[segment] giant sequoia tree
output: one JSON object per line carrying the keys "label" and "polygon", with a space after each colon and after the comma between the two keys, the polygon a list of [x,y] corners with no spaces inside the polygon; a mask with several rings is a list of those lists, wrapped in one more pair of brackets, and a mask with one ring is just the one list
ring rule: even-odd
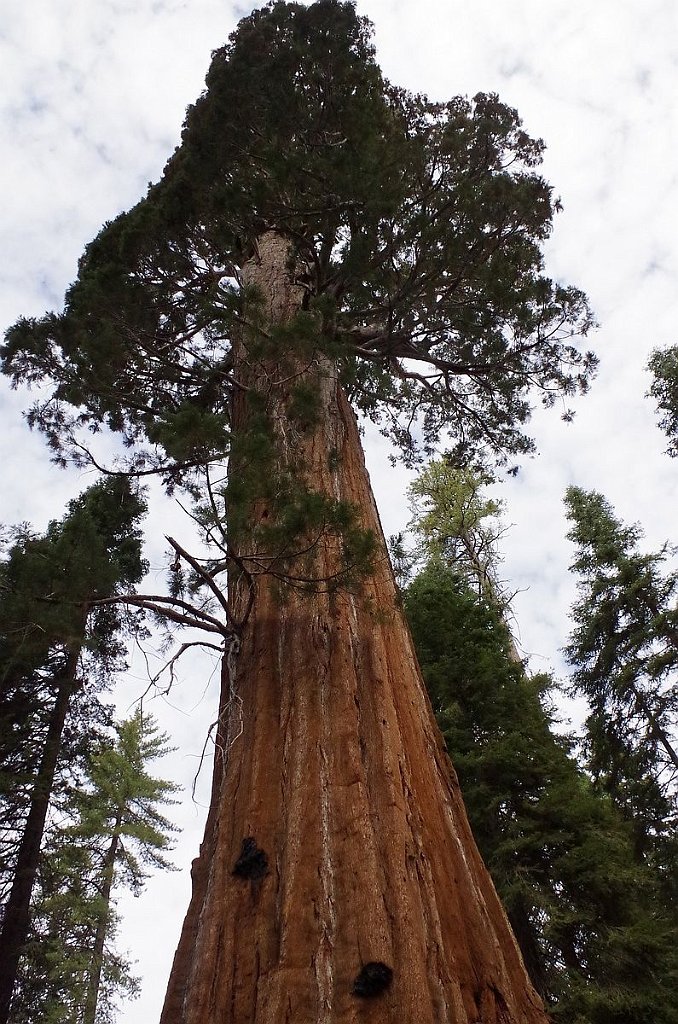
{"label": "giant sequoia tree", "polygon": [[29,415],[45,431],[57,459],[93,459],[88,431],[118,431],[129,449],[128,472],[161,474],[169,485],[190,488],[215,557],[202,561],[175,550],[191,566],[191,585],[173,587],[165,605],[224,636],[225,654],[212,803],[163,1014],[165,1024],[240,1022],[541,1020],[544,1016],[468,827],[456,783],[429,708],[398,605],[351,407],[381,422],[408,459],[447,430],[460,453],[483,444],[503,458],[532,449],[524,430],[532,389],[547,403],[585,388],[595,362],[574,343],[592,324],[584,295],[545,276],[541,252],[557,202],[536,169],[543,146],[524,133],[516,113],[490,94],[438,104],[385,83],[374,60],[369,27],[349,3],[324,0],[311,5],[275,3],[243,20],[227,45],[214,53],[205,92],[188,113],[181,145],[143,202],[105,227],[86,251],[62,313],[14,325],[3,348],[4,370],[16,379],[53,384]]}

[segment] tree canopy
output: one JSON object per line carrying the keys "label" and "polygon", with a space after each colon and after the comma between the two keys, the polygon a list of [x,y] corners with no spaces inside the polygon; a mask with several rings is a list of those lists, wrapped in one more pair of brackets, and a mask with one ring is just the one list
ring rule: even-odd
{"label": "tree canopy", "polygon": [[[246,386],[232,355],[239,339],[248,336],[250,363],[272,347],[331,353],[356,408],[376,419],[400,445],[406,458],[448,430],[457,447],[486,446],[501,458],[533,448],[525,431],[532,389],[548,404],[586,388],[597,360],[576,346],[594,323],[585,297],[579,289],[553,281],[544,271],[542,249],[559,202],[537,170],[544,145],[526,134],[517,113],[490,93],[438,103],[386,83],[375,63],[370,24],[348,2],[321,0],[311,5],[275,2],[243,19],[227,45],[214,52],[205,92],[187,112],[181,145],[141,203],[106,226],[86,250],[62,312],[17,322],[7,333],[1,364],[14,381],[51,386],[28,416],[45,431],[57,459],[88,456],[87,432],[109,428],[137,447],[129,463],[138,471],[161,470],[173,480],[186,468],[230,452],[230,393]],[[297,285],[304,291],[303,307],[292,326],[264,328],[257,318],[256,294],[243,286],[242,268],[267,230],[289,240]]]}
{"label": "tree canopy", "polygon": [[[70,715],[66,718],[64,740],[68,751],[62,763],[67,772],[83,756],[87,743],[110,714],[98,698],[122,663],[124,616],[115,604],[95,605],[139,582],[147,566],[142,558],[139,522],[145,511],[145,502],[122,477],[94,485],[71,502],[62,521],[53,520],[42,537],[20,528],[0,568],[0,695],[3,701],[0,716],[0,894],[11,881],[18,829],[29,804],[60,683],[71,674]],[[73,655],[81,667],[76,676]]]}
{"label": "tree canopy", "polygon": [[567,738],[555,734],[549,694],[554,682],[544,674],[530,677],[512,655],[512,641],[497,609],[451,568],[438,561],[428,565],[405,590],[405,607],[432,704],[458,774],[474,834],[508,914],[532,980],[556,1021],[584,1021],[588,1024],[639,1024],[650,1019],[674,1022],[678,1014],[674,984],[678,971],[675,954],[676,917],[665,897],[662,875],[635,855],[633,826],[576,764]]}
{"label": "tree canopy", "polygon": [[409,487],[410,506],[413,516],[410,527],[421,546],[421,552],[429,563],[439,561],[451,568],[503,615],[509,603],[499,576],[499,569],[502,559],[498,543],[505,530],[500,520],[504,502],[484,494],[484,488],[492,482],[492,475],[485,470],[468,467],[455,467],[449,458],[429,462]]}
{"label": "tree canopy", "polygon": [[[0,356],[11,381],[40,387],[28,421],[44,431],[57,461],[100,462],[95,434],[111,430],[129,451],[114,468],[124,473],[160,473],[168,486],[187,485],[196,499],[195,516],[212,546],[207,558],[197,560],[171,539],[178,560],[193,570],[186,591],[176,571],[168,596],[131,596],[126,600],[222,636],[224,653],[213,796],[190,901],[162,1019],[278,1019],[284,998],[287,1015],[317,1019],[337,999],[339,1019],[353,1019],[358,963],[368,945],[387,969],[401,1005],[389,1000],[389,1019],[414,1019],[427,990],[426,1020],[438,1019],[441,1005],[462,1007],[467,1018],[544,1020],[493,889],[478,854],[428,710],[386,562],[354,417],[346,402],[381,425],[408,461],[446,439],[462,465],[481,447],[501,461],[533,450],[526,428],[535,395],[547,406],[587,389],[597,361],[579,346],[594,322],[584,293],[547,275],[542,252],[560,202],[538,171],[544,144],[526,134],[517,113],[492,93],[437,102],[387,83],[375,63],[370,24],[347,2],[321,0],[308,6],[276,0],[242,20],[226,46],[214,52],[205,92],[187,112],[181,144],[138,205],[106,225],[86,250],[62,311],[18,322],[8,331]],[[254,833],[276,863],[253,900],[233,866],[233,843],[254,842]],[[208,466],[229,459],[227,483],[215,487]],[[439,962],[431,964],[431,921],[437,921]],[[414,851],[403,882],[401,849]],[[294,663],[280,653],[303,645]],[[310,825],[300,855],[300,821]],[[371,901],[354,899],[360,884]]]}
{"label": "tree canopy", "polygon": [[678,452],[678,346],[670,346],[665,349],[656,349],[651,355],[648,366],[653,378],[649,393],[656,400],[659,416],[659,422],[669,441],[668,454],[674,457]]}
{"label": "tree canopy", "polygon": [[20,530],[0,570],[2,627],[0,638],[0,888],[3,907],[0,935],[0,1020],[7,1020],[21,949],[28,934],[31,901],[50,802],[60,796],[81,767],[89,745],[110,716],[98,695],[110,682],[111,670],[121,667],[124,645],[121,636],[127,623],[116,602],[121,592],[139,582],[147,566],[142,558],[139,522],[146,504],[126,478],[118,477],[92,486],[70,504],[64,520],[51,522],[43,537]]}
{"label": "tree canopy", "polygon": [[573,568],[579,577],[579,595],[572,611],[575,626],[565,653],[573,667],[573,685],[587,697],[591,710],[587,725],[587,753],[590,767],[599,784],[634,823],[637,850],[660,866],[670,891],[678,892],[675,830],[678,808],[678,754],[674,742],[678,713],[678,640],[675,603],[678,576],[670,561],[671,550],[666,546],[658,552],[645,553],[640,549],[641,531],[637,525],[624,525],[601,493],[570,487],[566,496],[567,515],[573,525],[568,537],[578,546]]}
{"label": "tree canopy", "polygon": [[38,1020],[50,1024],[102,1024],[116,1019],[118,999],[138,995],[139,980],[132,972],[132,964],[114,947],[119,921],[115,906],[115,891],[126,887],[139,896],[150,869],[172,868],[165,855],[176,829],[161,812],[161,806],[170,803],[177,786],[150,774],[150,762],[170,752],[165,734],[160,733],[153,718],[139,711],[131,718],[118,724],[114,740],[109,734],[91,741],[80,787],[69,787],[68,798],[61,803],[58,826],[51,830],[43,849],[37,890],[31,907],[31,928],[12,1005],[12,1024],[30,1024]]}

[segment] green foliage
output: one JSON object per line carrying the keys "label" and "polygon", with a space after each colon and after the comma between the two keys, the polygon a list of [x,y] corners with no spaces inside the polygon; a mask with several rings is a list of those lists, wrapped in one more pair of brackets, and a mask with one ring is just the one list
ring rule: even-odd
{"label": "green foliage", "polygon": [[93,869],[91,851],[58,832],[51,836],[42,859],[39,884],[32,907],[33,926],[21,963],[21,970],[12,1009],[11,1024],[81,1024],[88,986],[97,921],[104,915],[107,925],[107,938],[97,1019],[97,1024],[111,1024],[116,1018],[120,1000],[136,998],[140,989],[139,979],[132,974],[132,965],[126,957],[116,952],[114,945],[120,923],[113,907],[107,907],[98,889],[100,882]]}
{"label": "green foliage", "polygon": [[[92,605],[95,600],[108,598],[139,582],[147,566],[141,556],[141,532],[138,524],[145,511],[145,502],[126,479],[117,478],[96,484],[70,503],[64,519],[51,522],[42,537],[20,528],[0,568],[0,844],[0,893],[5,894],[12,881],[17,847],[42,760],[48,727],[60,685],[68,674],[72,675],[69,708],[61,740],[62,752],[58,762],[53,799],[58,801],[69,778],[78,773],[89,740],[109,721],[109,709],[101,703],[100,694],[110,683],[111,673],[124,665],[123,632],[140,628],[136,618],[127,619],[116,605]],[[77,679],[72,662],[74,656],[79,664]]]}
{"label": "green foliage", "polygon": [[[311,362],[323,344],[321,309],[322,305],[314,300],[312,312],[301,308],[284,323],[267,323],[252,310],[252,295],[247,305],[248,327],[244,333],[248,359],[265,365],[269,361],[281,366],[283,372],[293,373],[296,367],[306,361]],[[255,297],[259,303],[262,297],[257,294]],[[334,310],[334,304],[330,303],[329,309]],[[329,338],[326,343],[331,346]]]}
{"label": "green foliage", "polygon": [[556,1020],[603,1024],[677,1020],[675,947],[678,930],[664,904],[657,877],[634,858],[632,831],[621,819],[610,800],[598,794],[570,756],[567,741],[552,733],[552,719],[543,705],[552,681],[543,676],[529,677],[510,655],[510,638],[496,609],[473,592],[465,581],[439,562],[430,565],[405,591],[405,606],[428,691],[449,752],[457,770],[472,828],[510,919],[534,984],[546,999]]}
{"label": "green foliage", "polygon": [[413,525],[426,544],[426,551],[429,556],[446,555],[445,549],[465,534],[478,530],[487,518],[495,519],[502,513],[503,503],[496,499],[482,496],[480,492],[483,485],[491,482],[490,478],[469,468],[455,468],[448,460],[434,460],[419,474],[408,490],[412,501]]}
{"label": "green foliage", "polygon": [[440,561],[454,570],[502,613],[507,609],[508,601],[499,578],[498,569],[502,559],[497,545],[503,531],[500,521],[504,503],[483,494],[483,488],[492,482],[492,476],[486,471],[469,467],[457,467],[448,459],[430,461],[409,487],[410,508],[413,515],[410,527],[419,543],[419,556],[428,561]]}
{"label": "green foliage", "polygon": [[291,390],[290,401],[287,409],[287,413],[291,421],[303,432],[319,421],[320,403],[317,387],[307,381],[302,380],[294,385]]}
{"label": "green foliage", "polygon": [[[250,534],[254,555],[245,555],[242,560],[247,564],[265,559],[269,573],[294,586],[312,590],[345,587],[357,582],[371,572],[377,545],[373,531],[361,528],[356,508],[349,503],[332,499],[323,493],[301,487],[291,478],[286,486],[282,485],[274,496],[260,523]],[[327,577],[318,572],[316,560],[320,539],[334,536],[340,544],[341,556],[340,563],[333,576]]]}
{"label": "green foliage", "polygon": [[666,546],[656,553],[645,554],[638,548],[642,534],[638,526],[624,526],[602,494],[569,487],[566,496],[567,515],[573,526],[568,536],[578,547],[572,568],[579,576],[579,597],[571,612],[575,625],[566,652],[573,669],[573,686],[586,696],[592,711],[587,723],[586,749],[589,765],[600,788],[608,792],[634,826],[637,851],[657,863],[674,895],[678,895],[678,850],[674,833],[678,815],[678,756],[673,741],[678,723],[678,622],[674,603],[678,587],[678,573],[667,564],[670,551]]}
{"label": "green foliage", "polygon": [[112,636],[120,624],[120,614],[108,608],[93,608],[93,602],[111,597],[117,590],[138,583],[147,568],[141,556],[141,532],[136,525],[146,510],[146,504],[123,477],[94,485],[70,503],[64,521],[50,523],[43,538],[20,533],[2,569],[3,587],[0,596],[3,630],[0,640],[0,660],[4,678],[27,672],[41,665],[56,645],[63,651],[83,640],[102,655],[119,653]]}
{"label": "green foliage", "polygon": [[[303,461],[289,444],[284,461],[276,457],[276,427],[272,417],[280,411],[270,409],[266,395],[253,388],[242,398],[246,427],[234,432],[227,485],[221,494],[225,505],[224,528],[230,549],[237,550],[239,562],[255,575],[264,571],[294,586],[313,589],[353,584],[371,571],[376,543],[372,532],[361,527],[359,511],[349,503],[335,499],[304,483],[305,467]],[[318,383],[298,375],[289,390],[284,416],[288,431],[301,434],[317,421],[319,408]],[[321,538],[337,538],[341,553],[341,563],[330,580],[315,565]],[[199,506],[198,519],[208,531],[221,514],[212,503]]]}
{"label": "green foliage", "polygon": [[649,393],[656,401],[660,417],[659,424],[666,434],[669,441],[668,454],[674,457],[678,452],[678,346],[671,346],[663,350],[655,350],[652,354],[648,363],[648,368],[654,377]]}
{"label": "green foliage", "polygon": [[160,732],[152,716],[144,716],[141,710],[117,727],[116,743],[102,744],[91,755],[88,772],[91,790],[72,796],[80,821],[70,830],[69,835],[86,843],[91,838],[107,843],[114,836],[120,839],[115,867],[117,880],[136,891],[140,891],[148,874],[147,868],[171,868],[164,854],[171,846],[169,833],[177,830],[158,808],[173,803],[172,796],[178,789],[177,785],[149,774],[147,764],[171,752],[168,735]]}
{"label": "green foliage", "polygon": [[[539,391],[545,404],[586,389],[596,359],[572,344],[594,324],[585,297],[579,290],[553,282],[543,271],[542,247],[559,204],[537,171],[544,144],[527,136],[516,112],[491,94],[436,103],[385,83],[375,62],[369,23],[348,2],[321,0],[312,4],[274,2],[242,20],[227,45],[215,51],[203,94],[188,111],[181,142],[160,181],[135,208],[108,224],[87,248],[62,313],[17,322],[9,331],[2,352],[3,369],[14,381],[52,387],[51,399],[35,406],[28,418],[44,430],[57,458],[83,457],[82,431],[108,427],[134,447],[130,467],[157,469],[175,483],[195,465],[222,456],[229,441],[230,404],[244,350],[255,360],[268,352],[325,353],[336,361],[356,406],[383,425],[410,459],[418,432],[427,447],[447,430],[460,450],[486,446],[500,458],[532,449],[523,429],[530,415],[529,390]],[[264,328],[253,292],[241,286],[241,268],[257,251],[257,239],[272,229],[290,241],[289,273],[305,296],[299,314],[290,324]]]}
{"label": "green foliage", "polygon": [[[113,1021],[118,1001],[138,994],[139,982],[130,972],[130,964],[113,948],[118,922],[111,891],[122,886],[140,894],[150,869],[173,869],[166,856],[175,827],[161,812],[160,807],[174,802],[172,798],[178,787],[149,773],[149,763],[169,753],[168,737],[159,731],[152,717],[138,714],[118,726],[115,740],[100,741],[91,750],[83,787],[70,790],[67,802],[61,807],[61,824],[52,830],[43,855],[39,889],[33,903],[33,930],[22,963],[22,973],[13,1006],[13,1024],[31,1024],[37,1020],[60,1024],[77,1024],[86,1019],[86,1005],[94,978],[97,992],[96,1024]],[[103,948],[98,962],[97,935]]]}
{"label": "green foliage", "polygon": [[163,448],[172,459],[179,463],[185,463],[198,459],[207,462],[221,454],[226,455],[229,450],[229,431],[223,417],[187,401],[177,411],[158,418],[148,426],[148,439]]}

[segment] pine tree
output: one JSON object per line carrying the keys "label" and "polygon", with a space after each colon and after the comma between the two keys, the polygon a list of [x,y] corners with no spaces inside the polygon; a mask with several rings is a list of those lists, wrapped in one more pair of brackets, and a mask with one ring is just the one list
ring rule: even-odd
{"label": "pine tree", "polygon": [[117,997],[136,995],[139,981],[130,974],[130,964],[112,948],[118,922],[114,906],[114,889],[122,887],[141,893],[150,868],[171,869],[165,855],[175,828],[159,810],[162,805],[170,803],[178,787],[149,773],[148,764],[169,752],[167,735],[160,733],[152,717],[139,713],[118,726],[116,742],[104,741],[91,751],[84,788],[71,793],[71,820],[53,833],[44,852],[40,893],[33,907],[33,930],[12,1011],[13,1024],[26,1024],[37,1019],[55,1024],[99,1024],[112,1019]]}
{"label": "pine tree", "polygon": [[553,721],[545,705],[552,680],[542,675],[530,677],[512,655],[510,636],[495,607],[438,558],[416,577],[404,594],[405,605],[426,684],[450,754],[456,765],[473,832],[507,911],[532,980],[556,1020],[626,1024],[650,1020],[674,1021],[678,1018],[676,940],[678,932],[655,875],[635,859],[633,834],[607,796],[596,792],[571,755],[567,741],[553,733]]}
{"label": "pine tree", "polygon": [[566,653],[573,668],[573,684],[587,699],[592,710],[587,723],[587,761],[600,789],[607,791],[634,826],[637,856],[656,861],[675,897],[677,890],[675,830],[678,807],[678,753],[675,743],[678,709],[676,674],[678,667],[675,597],[678,586],[678,574],[668,564],[670,548],[647,554],[640,551],[640,527],[623,525],[601,493],[570,487],[566,496],[567,515],[573,525],[568,537],[578,546],[573,568],[579,575],[579,596],[572,613],[575,624]]}
{"label": "pine tree", "polygon": [[[227,625],[213,797],[162,1020],[176,1024],[202,1021],[353,1020],[358,1000],[374,995],[383,1021],[543,1020],[543,1016],[472,838],[426,699],[397,601],[348,397],[358,411],[379,420],[410,460],[418,434],[427,448],[447,429],[459,452],[484,444],[500,458],[532,450],[524,429],[534,388],[547,404],[586,388],[596,360],[573,342],[593,324],[584,294],[547,278],[541,254],[558,203],[536,169],[543,146],[526,135],[515,112],[490,94],[438,104],[387,84],[375,64],[369,25],[349,3],[321,0],[311,5],[275,2],[247,17],[213,59],[205,93],[188,112],[181,145],[142,203],[106,227],[87,249],[62,313],[17,323],[7,334],[2,367],[14,379],[52,386],[51,400],[33,408],[30,421],[44,429],[57,459],[90,458],[81,430],[111,429],[132,449],[127,469],[191,488],[215,558],[191,566]],[[228,482],[218,484],[218,466],[228,456]],[[212,612],[205,626],[219,631]]]}
{"label": "pine tree", "polygon": [[125,885],[139,892],[148,873],[146,867],[168,869],[171,865],[164,855],[170,844],[168,833],[175,831],[170,822],[159,810],[159,806],[171,802],[171,794],[177,791],[177,786],[148,774],[147,763],[168,753],[168,736],[159,732],[152,719],[144,718],[141,712],[119,726],[117,746],[102,750],[92,759],[90,773],[93,789],[91,796],[81,801],[80,820],[72,833],[75,840],[100,840],[101,907],[96,924],[82,1024],[94,1024],[95,1020],[105,954],[105,945],[110,924],[111,896],[117,874]]}
{"label": "pine tree", "polygon": [[[482,490],[493,482],[493,475],[483,468],[456,467],[448,460],[432,460],[414,480],[409,489],[410,505],[413,517],[410,527],[420,542],[420,556],[424,556],[425,562],[440,562],[450,568],[495,610],[509,632],[508,619],[510,598],[499,576],[501,557],[498,543],[505,530],[500,520],[504,504],[499,499],[489,497]],[[510,651],[512,659],[517,663],[522,662],[515,643],[511,638]]]}
{"label": "pine tree", "polygon": [[674,457],[678,452],[678,346],[670,346],[663,350],[658,349],[653,352],[648,363],[648,368],[653,376],[652,384],[649,393],[656,401],[660,418],[659,422],[669,441],[668,454]]}
{"label": "pine tree", "polygon": [[2,571],[3,587],[0,597],[3,631],[0,641],[0,691],[3,697],[0,743],[1,776],[0,813],[4,828],[3,859],[0,869],[6,892],[0,935],[0,1020],[7,1020],[21,948],[28,934],[31,900],[50,801],[53,797],[60,764],[66,765],[107,716],[96,696],[113,667],[120,664],[122,620],[114,605],[94,604],[139,581],[146,568],[141,558],[138,522],[146,507],[125,478],[95,485],[71,503],[63,522],[52,522],[43,538],[24,534],[12,548]]}

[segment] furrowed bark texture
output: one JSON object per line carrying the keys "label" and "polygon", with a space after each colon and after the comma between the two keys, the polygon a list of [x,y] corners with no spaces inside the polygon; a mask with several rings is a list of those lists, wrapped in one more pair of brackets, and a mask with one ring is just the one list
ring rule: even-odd
{"label": "furrowed bark texture", "polygon": [[[258,578],[256,601],[242,637],[235,684],[243,705],[231,704],[225,767],[217,757],[218,778],[201,853],[193,868],[194,891],[170,980],[161,1024],[345,1024],[363,1022],[408,1024],[545,1022],[541,1002],[529,983],[514,938],[470,832],[457,783],[432,714],[399,606],[354,417],[328,360],[319,356],[308,372],[323,399],[320,422],[299,436],[284,418],[284,399],[279,399],[276,431],[281,451],[293,447],[303,458],[309,486],[360,507],[364,525],[379,537],[377,570],[356,592],[306,594],[288,590],[283,600],[268,577]],[[284,241],[270,233],[264,236],[248,272],[266,295],[271,321],[291,316],[300,301],[299,290],[290,284]],[[353,993],[355,977],[368,962],[382,962],[394,971],[391,984],[370,999]],[[245,839],[252,839],[268,858],[268,872],[256,880],[233,873]],[[315,569],[330,575],[337,570],[339,541],[328,536],[320,544]]]}

